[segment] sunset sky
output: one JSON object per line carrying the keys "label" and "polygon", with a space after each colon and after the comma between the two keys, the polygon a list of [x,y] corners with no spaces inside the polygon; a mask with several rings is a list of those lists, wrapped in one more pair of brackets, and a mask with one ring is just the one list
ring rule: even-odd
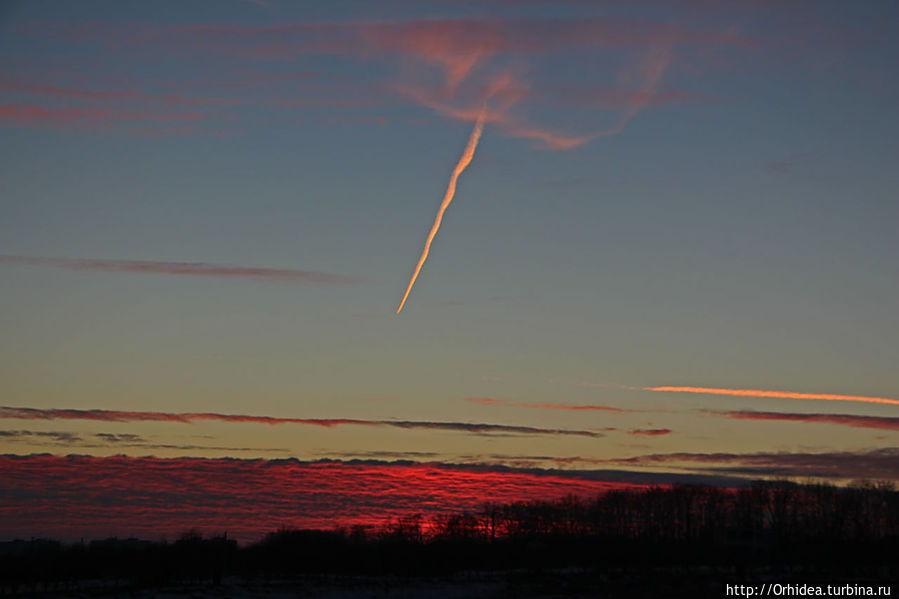
{"label": "sunset sky", "polygon": [[[357,485],[386,484],[409,499],[424,488],[466,488],[457,506],[441,494],[408,509],[424,510],[473,505],[501,478],[510,490],[501,499],[592,491],[613,483],[650,484],[694,480],[731,484],[757,477],[789,476],[797,480],[899,479],[899,88],[896,2],[470,0],[289,2],[285,0],[89,1],[38,0],[0,3],[0,406],[0,539],[30,534],[128,534],[157,530],[161,512],[132,527],[84,517],[99,505],[135,506],[134,495],[160,488],[155,469],[177,473],[252,510],[251,490],[269,489],[270,524],[363,520],[339,508]],[[479,114],[484,128],[401,314],[396,311]],[[319,496],[317,517],[300,521],[287,497]],[[391,517],[407,504],[387,493],[375,502]],[[86,492],[91,480],[124,481],[101,497]],[[319,459],[368,462],[328,463],[334,474],[306,480]],[[71,510],[65,526],[53,514],[60,504]],[[268,478],[246,474],[258,465]]]}

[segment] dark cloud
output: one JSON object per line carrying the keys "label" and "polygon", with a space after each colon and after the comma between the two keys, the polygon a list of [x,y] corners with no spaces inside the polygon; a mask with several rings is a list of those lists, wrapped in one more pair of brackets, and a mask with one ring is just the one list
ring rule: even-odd
{"label": "dark cloud", "polygon": [[394,421],[376,421],[377,424],[402,428],[426,428],[440,430],[460,431],[478,434],[498,434],[531,435],[535,434],[546,435],[574,435],[592,437],[602,437],[601,433],[584,430],[556,429],[548,429],[532,427],[473,423],[447,422]]}
{"label": "dark cloud", "polygon": [[77,271],[118,272],[144,274],[160,274],[270,280],[319,285],[334,284],[343,284],[355,282],[352,278],[324,272],[211,264],[207,263],[93,259],[41,257],[32,257],[9,255],[0,255],[0,264],[8,264],[32,266],[46,266]]}
{"label": "dark cloud", "polygon": [[145,439],[139,435],[127,433],[96,433],[89,436],[93,439],[88,441],[79,434],[68,432],[55,432],[20,430],[0,430],[0,438],[7,440],[29,442],[33,445],[47,443],[60,444],[81,449],[94,449],[112,447],[121,448],[164,449],[171,450],[198,451],[223,451],[281,453],[289,453],[287,448],[270,448],[200,445],[184,444],[171,444],[152,442]]}
{"label": "dark cloud", "polygon": [[32,441],[36,440],[45,441],[50,441],[60,443],[73,443],[82,441],[81,437],[76,433],[64,432],[56,432],[21,430],[0,430],[0,437],[10,440],[21,440]]}
{"label": "dark cloud", "polygon": [[97,433],[93,436],[101,440],[112,443],[129,443],[146,442],[140,435],[127,433]]}
{"label": "dark cloud", "polygon": [[666,464],[713,464],[716,466],[700,468],[709,471],[758,476],[771,475],[849,479],[863,478],[874,479],[899,480],[899,448],[883,448],[878,450],[811,453],[800,452],[714,453],[686,453],[652,454],[612,460],[617,463],[647,466]]}
{"label": "dark cloud", "polygon": [[[168,450],[191,451],[211,451],[244,452],[283,453],[289,453],[290,449],[284,448],[251,447],[229,446],[195,445],[187,444],[171,444],[147,442],[135,443],[123,443],[119,442],[114,445],[118,448],[164,449]],[[103,445],[94,445],[80,444],[79,447],[84,448],[94,448],[103,447]]]}
{"label": "dark cloud", "polygon": [[429,459],[441,457],[442,454],[434,452],[412,451],[387,451],[372,450],[368,451],[344,452],[317,452],[321,455],[337,458],[364,459],[398,459],[402,460],[415,459]]}
{"label": "dark cloud", "polygon": [[267,424],[271,425],[286,424],[314,425],[328,428],[343,425],[376,426],[409,429],[425,429],[464,432],[483,435],[571,435],[597,438],[603,435],[594,431],[542,428],[522,426],[476,423],[387,420],[334,419],[311,419],[208,413],[178,413],[101,410],[49,409],[24,408],[0,406],[0,419],[53,420],[62,419],[91,420],[113,422],[148,421],[190,423],[197,421],[217,421]]}
{"label": "dark cloud", "polygon": [[843,414],[807,413],[788,413],[744,410],[740,411],[721,411],[705,410],[704,413],[735,419],[750,420],[785,421],[833,424],[851,427],[899,431],[899,417],[880,417]]}

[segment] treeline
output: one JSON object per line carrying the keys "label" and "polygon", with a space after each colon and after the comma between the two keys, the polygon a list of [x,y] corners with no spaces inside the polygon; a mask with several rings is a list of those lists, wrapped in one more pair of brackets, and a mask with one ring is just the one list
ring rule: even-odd
{"label": "treeline", "polygon": [[114,585],[155,586],[177,581],[217,583],[228,575],[250,580],[280,579],[300,576],[381,575],[404,576],[443,575],[462,571],[635,568],[655,567],[733,569],[772,567],[864,574],[878,577],[898,575],[895,556],[899,555],[899,492],[890,483],[859,484],[844,488],[821,484],[803,485],[784,483],[760,483],[738,490],[693,486],[681,486],[609,491],[592,499],[569,497],[559,500],[483,505],[479,511],[430,517],[411,516],[377,528],[360,526],[330,530],[279,530],[254,543],[242,547],[225,535],[205,538],[193,531],[171,543],[112,539],[67,545],[54,541],[19,541],[0,544],[0,590],[77,587],[80,581],[108,581]]}

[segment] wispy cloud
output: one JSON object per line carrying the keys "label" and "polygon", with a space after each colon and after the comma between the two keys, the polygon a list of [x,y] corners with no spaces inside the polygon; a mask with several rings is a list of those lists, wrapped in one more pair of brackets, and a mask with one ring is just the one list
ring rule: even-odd
{"label": "wispy cloud", "polygon": [[720,395],[742,397],[771,398],[814,400],[849,401],[899,405],[899,400],[895,399],[876,397],[832,394],[807,393],[767,390],[735,389],[677,386],[662,386],[658,387],[644,387],[643,390],[649,391]]}
{"label": "wispy cloud", "polygon": [[391,427],[405,429],[423,429],[451,431],[485,435],[498,434],[527,435],[570,435],[592,437],[602,437],[600,433],[593,431],[565,429],[555,429],[482,423],[382,420],[285,418],[279,417],[210,413],[181,413],[64,409],[45,409],[10,407],[2,406],[0,410],[0,419],[53,420],[88,420],[112,422],[146,421],[192,423],[198,421],[215,421],[266,424],[271,425],[290,424],[313,425],[327,428],[346,425]]}
{"label": "wispy cloud", "polygon": [[624,109],[634,102],[642,102],[644,106],[662,106],[684,104],[718,104],[735,101],[734,97],[702,94],[667,88],[660,88],[650,91],[642,91],[638,88],[631,89],[581,84],[557,84],[543,86],[532,91],[533,101],[560,109],[581,108],[589,108],[609,110],[619,110]]}
{"label": "wispy cloud", "polygon": [[118,449],[135,448],[156,450],[160,449],[186,451],[217,451],[240,452],[288,453],[288,449],[283,448],[198,445],[161,443],[148,440],[140,435],[127,433],[95,433],[85,436],[81,434],[70,432],[18,430],[0,430],[0,440],[23,443],[34,446],[62,445],[69,449],[91,449],[106,448],[113,446]]}
{"label": "wispy cloud", "polygon": [[[535,140],[546,149],[571,149],[599,137],[616,134],[642,109],[663,100],[659,84],[675,47],[748,47],[754,43],[729,31],[699,30],[651,20],[607,16],[575,19],[553,18],[390,20],[376,22],[286,23],[271,25],[160,25],[129,23],[34,24],[17,28],[15,33],[61,39],[74,44],[102,43],[119,51],[129,47],[151,47],[160,52],[186,52],[248,57],[261,60],[279,60],[316,55],[341,55],[367,61],[386,60],[402,64],[403,80],[392,86],[401,96],[450,118],[475,122],[486,98],[496,96],[484,117],[484,123],[502,129],[507,135]],[[632,55],[621,70],[616,87],[593,104],[583,103],[586,108],[608,109],[612,103],[621,112],[609,128],[585,127],[583,132],[563,133],[534,123],[521,114],[513,114],[511,109],[525,99],[547,91],[539,86],[535,93],[516,73],[536,55],[562,51],[584,53],[609,50]],[[60,95],[79,100],[127,99],[153,103],[191,100],[181,96],[169,97],[118,90],[92,96],[59,86],[32,84],[28,87],[14,82],[24,93]],[[348,98],[334,97],[334,107]],[[432,72],[436,71],[442,80],[436,83]],[[679,98],[692,97],[686,91]]]}
{"label": "wispy cloud", "polygon": [[[103,130],[124,127],[128,132],[165,134],[174,131],[189,134],[198,131],[197,123],[215,118],[211,114],[195,110],[184,111],[162,110],[150,110],[138,108],[121,109],[93,104],[84,106],[51,106],[33,103],[12,103],[0,105],[0,125],[25,126],[41,126],[48,125],[61,128],[71,128]],[[218,135],[224,134],[225,130],[218,127],[209,127],[207,132]]]}
{"label": "wispy cloud", "polygon": [[638,411],[602,405],[579,405],[557,404],[542,404],[515,402],[491,398],[487,397],[483,398],[476,398],[472,397],[463,399],[467,401],[487,406],[514,407],[519,407],[541,409],[571,411],[595,411],[616,413],[633,412]]}
{"label": "wispy cloud", "polygon": [[801,413],[790,413],[755,411],[722,411],[704,410],[703,413],[735,419],[748,420],[781,421],[806,422],[830,424],[861,428],[899,431],[899,417],[882,417],[841,414]]}
{"label": "wispy cloud", "polygon": [[18,28],[18,34],[45,35],[79,43],[103,43],[120,48],[127,45],[157,45],[176,49],[190,46],[206,52],[218,52],[256,56],[274,55],[283,57],[292,55],[317,53],[340,54],[379,51],[430,60],[452,72],[464,73],[471,69],[463,63],[466,56],[482,59],[504,53],[535,54],[566,48],[647,48],[665,44],[704,44],[752,47],[756,42],[727,31],[690,29],[672,24],[632,18],[607,16],[575,19],[546,18],[401,20],[370,22],[316,23],[295,22],[272,25],[161,25],[130,23],[107,23],[35,24]]}
{"label": "wispy cloud", "polygon": [[[127,74],[92,74],[57,72],[46,68],[36,72],[13,63],[9,70],[0,70],[0,90],[8,103],[0,106],[0,125],[25,126],[46,126],[79,130],[120,131],[145,135],[163,135],[168,133],[226,135],[235,130],[226,128],[249,115],[243,109],[250,107],[267,111],[284,110],[295,121],[296,110],[309,108],[356,109],[383,105],[398,100],[383,84],[325,80],[310,72],[237,72],[220,79],[197,78],[185,81],[146,78],[136,79]],[[361,115],[351,118],[332,116],[325,121],[386,124],[385,118],[371,115]],[[322,121],[318,115],[310,120]]]}
{"label": "wispy cloud", "polygon": [[[571,149],[585,144],[595,137],[593,134],[569,134],[556,131],[534,124],[519,116],[512,115],[511,108],[527,95],[526,86],[506,72],[494,77],[476,93],[473,100],[459,101],[453,96],[447,94],[445,88],[425,87],[418,83],[402,83],[395,86],[398,93],[409,100],[426,107],[448,118],[468,122],[476,122],[480,119],[486,124],[500,128],[509,136],[534,140],[544,149],[561,150]],[[495,102],[488,103],[483,99],[490,97],[498,98]]]}
{"label": "wispy cloud", "polygon": [[124,101],[146,104],[157,104],[165,106],[233,106],[243,102],[233,97],[211,97],[191,96],[175,93],[153,94],[136,90],[131,85],[117,87],[112,89],[99,89],[66,85],[56,85],[23,77],[0,73],[0,91],[8,94],[43,97],[55,100],[75,100],[113,102]]}
{"label": "wispy cloud", "polygon": [[9,430],[0,430],[0,439],[11,440],[39,441],[44,442],[48,441],[60,443],[70,443],[77,442],[82,440],[81,436],[76,433],[52,431]]}
{"label": "wispy cloud", "polygon": [[[619,116],[612,126],[604,130],[567,134],[545,128],[512,113],[513,107],[532,94],[530,87],[508,70],[504,70],[475,86],[481,88],[475,95],[476,100],[460,101],[455,93],[455,86],[436,88],[412,84],[398,85],[397,89],[404,96],[445,116],[463,121],[482,122],[499,127],[509,136],[535,140],[545,149],[562,150],[572,149],[595,139],[619,134],[635,115],[650,103],[658,90],[662,75],[671,60],[671,46],[665,45],[649,49],[645,58],[637,62],[636,66],[630,65],[619,73],[619,85],[623,86],[619,93],[624,96]],[[497,98],[494,102],[488,104],[484,99]]]}
{"label": "wispy cloud", "polygon": [[354,283],[357,279],[325,272],[226,265],[205,263],[100,259],[61,258],[51,257],[35,257],[11,255],[0,255],[0,264],[32,266],[44,266],[77,271],[114,272],[141,274],[158,274],[268,280],[272,280],[315,285],[330,285]]}
{"label": "wispy cloud", "polygon": [[661,45],[650,49],[639,68],[639,76],[642,80],[635,84],[631,82],[633,75],[628,72],[618,78],[624,78],[618,84],[624,88],[636,87],[637,91],[631,95],[625,107],[612,127],[597,134],[596,137],[610,136],[621,132],[630,120],[640,111],[648,105],[659,88],[662,75],[671,61],[671,45]]}
{"label": "wispy cloud", "polygon": [[387,460],[430,460],[441,457],[443,454],[433,452],[411,451],[362,450],[364,451],[346,452],[330,452],[322,451],[316,453],[330,458],[368,459]]}
{"label": "wispy cloud", "polygon": [[661,436],[670,434],[673,432],[671,429],[663,428],[656,428],[652,429],[633,429],[628,431],[628,434],[636,436]]}
{"label": "wispy cloud", "polygon": [[140,435],[127,433],[95,433],[96,437],[110,443],[137,442],[141,442],[145,440]]}

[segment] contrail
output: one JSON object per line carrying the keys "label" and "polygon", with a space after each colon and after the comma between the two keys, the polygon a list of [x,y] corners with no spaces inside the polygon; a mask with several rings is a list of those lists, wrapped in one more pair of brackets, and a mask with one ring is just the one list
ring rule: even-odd
{"label": "contrail", "polygon": [[486,113],[486,107],[479,114],[462,156],[455,167],[451,176],[447,190],[438,211],[433,225],[427,238],[424,249],[409,282],[404,295],[395,313],[400,313],[411,291],[413,285],[429,253],[431,244],[440,226],[444,212],[451,202],[454,196],[458,177],[471,162],[482,132]]}
{"label": "contrail", "polygon": [[776,398],[814,400],[852,401],[873,403],[892,404],[899,405],[899,400],[888,398],[848,395],[803,393],[780,391],[713,388],[695,387],[680,387],[665,386],[661,387],[646,387],[642,390],[652,391],[723,395],[743,397]]}

